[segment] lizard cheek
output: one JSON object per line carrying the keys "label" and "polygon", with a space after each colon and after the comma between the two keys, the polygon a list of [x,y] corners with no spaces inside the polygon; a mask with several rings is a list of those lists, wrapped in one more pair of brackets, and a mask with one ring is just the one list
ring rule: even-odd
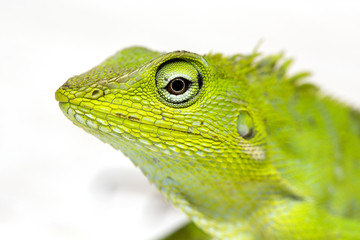
{"label": "lizard cheek", "polygon": [[253,120],[247,111],[243,110],[241,111],[240,111],[237,122],[237,131],[239,135],[243,138],[247,140],[251,139],[255,136],[255,132]]}

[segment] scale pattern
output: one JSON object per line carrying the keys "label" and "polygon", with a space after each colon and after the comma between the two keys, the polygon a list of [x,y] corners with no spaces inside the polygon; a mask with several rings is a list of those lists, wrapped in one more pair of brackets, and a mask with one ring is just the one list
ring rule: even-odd
{"label": "scale pattern", "polygon": [[[292,61],[283,59],[281,55],[262,57],[256,52],[249,55],[236,55],[228,57],[216,53],[202,56],[184,51],[178,51],[165,54],[138,47],[122,50],[88,72],[71,78],[57,90],[56,97],[64,114],[76,125],[122,152],[129,157],[173,204],[183,210],[195,224],[215,239],[360,239],[360,191],[354,191],[360,185],[360,114],[355,110],[326,96],[314,86],[302,80],[309,74],[303,73],[291,76],[286,73]],[[169,70],[183,72],[188,71],[183,62],[191,64],[199,73],[198,93],[180,104],[168,102],[167,98],[161,97],[164,88],[159,89],[156,80],[158,70],[167,63],[181,61]]]}

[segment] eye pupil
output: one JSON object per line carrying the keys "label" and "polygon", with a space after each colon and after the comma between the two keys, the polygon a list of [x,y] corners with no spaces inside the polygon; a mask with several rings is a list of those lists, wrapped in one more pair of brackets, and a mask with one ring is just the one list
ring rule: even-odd
{"label": "eye pupil", "polygon": [[183,90],[185,86],[185,85],[183,81],[184,80],[179,79],[175,79],[172,83],[171,86],[173,90],[178,92],[179,91]]}
{"label": "eye pupil", "polygon": [[168,92],[175,95],[179,95],[182,94],[188,89],[189,85],[189,81],[185,79],[181,78],[176,78],[172,80],[171,80],[168,84],[166,88]]}

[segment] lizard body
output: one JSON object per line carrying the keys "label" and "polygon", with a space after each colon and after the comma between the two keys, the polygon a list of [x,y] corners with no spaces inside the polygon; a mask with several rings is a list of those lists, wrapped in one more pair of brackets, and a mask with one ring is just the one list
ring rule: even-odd
{"label": "lizard body", "polygon": [[64,114],[76,125],[122,152],[129,157],[172,203],[184,211],[195,224],[207,234],[206,239],[340,239],[360,239],[360,116],[359,112],[325,95],[313,85],[303,82],[306,73],[289,76],[287,70],[291,62],[282,60],[282,55],[262,57],[258,54],[226,56],[215,54],[202,56],[184,51],[178,51],[166,54],[137,47],[122,50],[88,72],[71,78],[57,90],[56,97]]}

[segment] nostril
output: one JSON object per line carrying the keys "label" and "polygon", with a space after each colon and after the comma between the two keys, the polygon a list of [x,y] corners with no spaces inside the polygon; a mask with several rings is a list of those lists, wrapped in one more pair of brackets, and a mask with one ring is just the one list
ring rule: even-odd
{"label": "nostril", "polygon": [[93,99],[96,99],[102,96],[103,96],[103,91],[99,89],[95,89],[88,95],[90,95],[89,97]]}
{"label": "nostril", "polygon": [[95,89],[97,90],[93,90],[92,95],[94,97],[99,94],[99,90]]}

